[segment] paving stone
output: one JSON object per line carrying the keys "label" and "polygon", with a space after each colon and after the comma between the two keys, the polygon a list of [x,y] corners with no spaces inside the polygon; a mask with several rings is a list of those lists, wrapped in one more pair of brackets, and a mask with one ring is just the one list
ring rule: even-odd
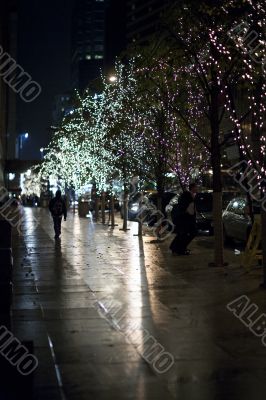
{"label": "paving stone", "polygon": [[[265,397],[266,381],[266,349],[258,338],[225,307],[229,302],[244,294],[257,304],[261,313],[266,312],[266,293],[258,288],[263,275],[260,269],[254,269],[248,274],[242,274],[239,265],[239,259],[234,254],[233,248],[226,249],[225,254],[230,266],[226,270],[207,267],[212,258],[213,238],[201,236],[196,238],[191,245],[192,256],[175,257],[168,251],[169,240],[157,244],[151,236],[136,237],[137,223],[129,223],[130,231],[126,232],[79,218],[70,212],[67,221],[62,223],[62,239],[55,242],[51,218],[46,210],[28,208],[23,237],[14,235],[13,242],[14,266],[14,291],[11,324],[12,333],[20,340],[32,340],[39,365],[34,375],[34,398],[54,400],[60,399],[135,400],[179,399],[186,400],[259,400]],[[173,357],[174,364],[167,372],[159,373],[154,367],[154,358],[149,361],[145,355],[149,343],[159,346]],[[28,230],[27,226],[34,215],[40,223],[35,231]]]}

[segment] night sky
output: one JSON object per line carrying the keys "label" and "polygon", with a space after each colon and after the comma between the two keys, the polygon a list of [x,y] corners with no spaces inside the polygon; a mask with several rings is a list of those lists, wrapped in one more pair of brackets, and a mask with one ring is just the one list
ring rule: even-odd
{"label": "night sky", "polygon": [[22,154],[22,159],[36,159],[40,158],[40,148],[47,145],[49,141],[49,127],[52,123],[52,112],[54,96],[65,92],[70,89],[71,33],[71,7],[74,0],[21,0],[20,3],[18,27],[18,61],[25,71],[31,75],[33,80],[37,81],[42,86],[42,91],[39,97],[31,103],[25,103],[18,97],[18,133],[29,132],[29,140],[25,142]]}

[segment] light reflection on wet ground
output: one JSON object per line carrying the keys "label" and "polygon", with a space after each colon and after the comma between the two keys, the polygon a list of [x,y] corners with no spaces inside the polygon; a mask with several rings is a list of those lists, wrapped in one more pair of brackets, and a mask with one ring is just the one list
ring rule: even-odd
{"label": "light reflection on wet ground", "polygon": [[[230,262],[227,270],[208,267],[208,262],[212,261],[212,238],[202,235],[192,243],[192,256],[173,257],[168,249],[169,242],[157,243],[148,235],[141,239],[132,235],[138,232],[136,223],[129,223],[130,231],[122,232],[117,226],[114,230],[70,214],[67,222],[62,223],[62,241],[55,242],[50,218],[45,210],[34,210],[36,218],[40,223],[35,231],[30,230],[21,238],[15,238],[15,294],[13,308],[13,328],[18,338],[34,340],[35,352],[39,360],[39,366],[35,379],[35,391],[39,399],[103,399],[135,399],[139,400],[174,399],[197,400],[230,399],[259,399],[263,397],[265,386],[266,349],[250,331],[226,309],[226,303],[245,293],[265,312],[266,307],[265,292],[258,289],[262,272],[258,268],[244,275],[232,248],[226,249],[226,259]],[[166,374],[158,374],[142,356],[145,328],[165,350],[173,355],[175,364]],[[136,340],[128,341],[118,316],[123,315],[123,327],[129,327],[133,322],[139,326],[139,333]],[[112,304],[118,306],[121,311],[115,314]],[[63,385],[61,393],[59,389],[60,378]],[[51,342],[55,356],[51,354]],[[59,372],[56,376],[55,364]],[[30,216],[33,210],[27,209]]]}

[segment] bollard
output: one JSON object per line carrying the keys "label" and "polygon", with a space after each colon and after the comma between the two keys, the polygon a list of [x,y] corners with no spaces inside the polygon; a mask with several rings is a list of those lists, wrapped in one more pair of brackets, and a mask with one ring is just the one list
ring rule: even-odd
{"label": "bollard", "polygon": [[85,218],[89,213],[89,205],[88,201],[80,201],[78,205],[78,211],[79,217],[83,217]]}

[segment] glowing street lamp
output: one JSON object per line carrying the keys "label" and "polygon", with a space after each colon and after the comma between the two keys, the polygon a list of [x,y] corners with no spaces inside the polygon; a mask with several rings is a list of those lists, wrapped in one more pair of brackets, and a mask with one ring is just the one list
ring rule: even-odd
{"label": "glowing street lamp", "polygon": [[115,75],[111,75],[110,77],[109,75],[109,80],[112,84],[113,83],[117,81],[117,77]]}

